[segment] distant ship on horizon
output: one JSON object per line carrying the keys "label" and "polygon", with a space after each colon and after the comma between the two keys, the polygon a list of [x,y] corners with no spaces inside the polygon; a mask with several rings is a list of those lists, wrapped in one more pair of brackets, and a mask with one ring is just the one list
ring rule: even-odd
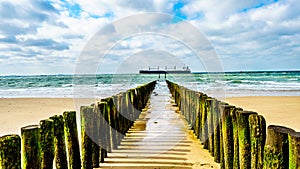
{"label": "distant ship on horizon", "polygon": [[172,67],[169,67],[165,66],[165,69],[160,69],[159,65],[158,67],[150,67],[150,65],[148,69],[144,69],[140,70],[139,71],[140,74],[191,74],[191,71],[189,67],[187,66],[183,66],[182,69],[177,69],[176,66]]}

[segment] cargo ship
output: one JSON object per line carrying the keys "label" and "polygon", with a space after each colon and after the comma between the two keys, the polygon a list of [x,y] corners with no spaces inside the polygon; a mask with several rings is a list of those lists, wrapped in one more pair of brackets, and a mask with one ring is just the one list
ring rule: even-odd
{"label": "cargo ship", "polygon": [[165,69],[160,69],[159,65],[158,67],[150,67],[147,69],[139,70],[139,73],[142,74],[191,74],[191,71],[189,67],[187,66],[183,66],[182,69],[177,69],[176,66],[172,67],[167,67],[166,65]]}

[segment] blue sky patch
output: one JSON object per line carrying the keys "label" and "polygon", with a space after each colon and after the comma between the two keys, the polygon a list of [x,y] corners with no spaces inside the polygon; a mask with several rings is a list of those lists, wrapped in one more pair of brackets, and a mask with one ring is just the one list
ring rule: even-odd
{"label": "blue sky patch", "polygon": [[182,13],[181,10],[185,4],[181,1],[179,1],[173,5],[173,12],[175,16],[185,20],[187,19],[187,16]]}

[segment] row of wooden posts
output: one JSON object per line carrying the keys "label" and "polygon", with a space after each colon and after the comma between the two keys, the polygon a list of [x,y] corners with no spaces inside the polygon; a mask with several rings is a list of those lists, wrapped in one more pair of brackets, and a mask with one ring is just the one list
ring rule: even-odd
{"label": "row of wooden posts", "polygon": [[210,154],[214,157],[214,161],[220,163],[220,169],[262,169],[300,169],[300,133],[286,127],[272,125],[268,126],[266,133],[266,122],[263,116],[251,111],[246,111],[241,108],[230,105],[226,103],[210,97],[205,94],[191,90],[170,81],[166,81],[171,93],[180,109],[180,111],[186,119],[197,137],[203,144],[204,148],[209,150]]}
{"label": "row of wooden posts", "polygon": [[156,80],[149,83],[104,99],[97,103],[95,103],[90,106],[83,106],[80,111],[81,125],[81,154],[80,150],[75,111],[68,111],[63,113],[63,115],[56,115],[47,119],[40,121],[39,125],[32,125],[21,128],[21,137],[18,135],[7,135],[0,137],[0,169],[52,169],[54,163],[57,169],[91,169],[94,167],[98,167],[110,151],[118,145],[124,136],[147,103],[150,95],[156,85]]}

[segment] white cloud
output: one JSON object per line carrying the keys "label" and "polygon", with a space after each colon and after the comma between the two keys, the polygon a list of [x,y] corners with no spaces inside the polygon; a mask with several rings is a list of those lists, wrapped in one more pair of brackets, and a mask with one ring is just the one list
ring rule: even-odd
{"label": "white cloud", "polygon": [[[92,38],[99,29],[114,21],[118,24],[118,19],[144,12],[158,12],[174,14],[173,7],[178,1],[174,0],[167,1],[161,0],[132,1],[128,0],[123,1],[69,0],[65,1],[55,0],[48,1],[36,0],[19,0],[17,1],[0,1],[0,60],[1,74],[10,73],[18,73],[22,74],[25,72],[17,72],[9,67],[8,63],[15,66],[34,67],[30,72],[34,72],[40,67],[51,67],[51,69],[40,69],[48,73],[73,73],[77,58],[88,41]],[[298,69],[300,61],[299,57],[300,41],[300,4],[295,0],[274,1],[268,0],[260,1],[256,0],[250,1],[244,1],[232,0],[228,1],[210,0],[201,1],[183,1],[183,8],[179,9],[182,15],[186,15],[187,22],[193,24],[196,29],[192,30],[186,29],[184,24],[179,23],[162,27],[156,23],[162,23],[164,18],[138,18],[127,23],[127,25],[138,23],[144,23],[148,27],[150,22],[152,27],[147,29],[154,31],[158,28],[165,28],[161,32],[190,41],[191,48],[200,42],[194,36],[194,31],[198,30],[202,31],[213,45],[221,59],[226,70],[251,69],[265,68],[272,69]],[[193,59],[193,54],[182,48],[182,44],[154,36],[153,38],[137,38],[131,41],[123,41],[114,49],[118,52],[111,54],[113,63],[120,61],[118,55],[137,53],[145,50],[154,49],[165,51],[171,51],[173,55]],[[135,28],[128,26],[115,31],[129,35],[139,29],[146,29],[144,27]],[[254,60],[258,60],[260,66],[255,65]],[[186,31],[182,36],[177,33]],[[111,38],[118,35],[110,34]],[[282,56],[286,59],[276,59]],[[107,38],[105,35],[98,38]],[[59,68],[68,65],[65,69]],[[269,65],[272,60],[273,65]],[[236,65],[238,63],[244,66]]]}

